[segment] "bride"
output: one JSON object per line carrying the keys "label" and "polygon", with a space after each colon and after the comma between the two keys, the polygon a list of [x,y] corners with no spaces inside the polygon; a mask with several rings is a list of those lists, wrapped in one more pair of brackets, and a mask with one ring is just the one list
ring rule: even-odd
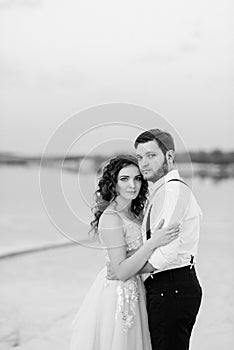
{"label": "bride", "polygon": [[[151,350],[151,345],[147,317],[144,287],[141,275],[137,274],[143,267],[154,250],[158,247],[167,244],[177,237],[179,229],[177,225],[162,229],[162,221],[158,226],[151,238],[143,244],[141,229],[141,225],[143,217],[143,210],[147,199],[148,189],[147,181],[141,176],[135,157],[123,155],[111,159],[104,169],[96,193],[96,205],[94,209],[94,219],[91,223],[92,230],[98,235],[106,256],[106,265],[99,273],[84,300],[73,322],[73,329],[70,350]],[[110,274],[115,275],[116,279],[107,279]]]}

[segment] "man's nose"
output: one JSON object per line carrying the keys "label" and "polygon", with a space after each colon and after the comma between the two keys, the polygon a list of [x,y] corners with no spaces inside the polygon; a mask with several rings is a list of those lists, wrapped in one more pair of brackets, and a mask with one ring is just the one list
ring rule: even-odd
{"label": "man's nose", "polygon": [[141,167],[143,167],[147,165],[148,165],[148,161],[146,157],[143,157],[141,160]]}

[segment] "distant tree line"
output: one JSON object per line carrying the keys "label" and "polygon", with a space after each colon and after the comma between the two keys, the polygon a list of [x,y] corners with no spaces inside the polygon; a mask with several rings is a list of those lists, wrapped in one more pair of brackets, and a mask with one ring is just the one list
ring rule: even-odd
{"label": "distant tree line", "polygon": [[[234,164],[234,151],[226,152],[216,149],[217,150],[209,151],[189,151],[189,155],[192,163],[221,164]],[[188,158],[188,154],[182,153],[178,153],[176,156],[176,161],[179,163],[185,163]]]}
{"label": "distant tree line", "polygon": [[[189,153],[176,153],[176,163],[186,163],[190,162],[195,163],[218,164],[234,164],[234,151],[223,151],[216,149],[212,151],[189,151]],[[24,156],[12,153],[4,152],[0,152],[0,163],[5,164],[21,164],[40,163],[41,159],[41,156]],[[101,155],[86,157],[82,155],[74,155],[70,156],[66,156],[65,160],[62,156],[53,156],[42,159],[44,164],[64,161],[69,162],[71,161],[80,163],[81,160],[85,158],[92,160],[97,166],[106,161],[111,156],[105,156]]]}

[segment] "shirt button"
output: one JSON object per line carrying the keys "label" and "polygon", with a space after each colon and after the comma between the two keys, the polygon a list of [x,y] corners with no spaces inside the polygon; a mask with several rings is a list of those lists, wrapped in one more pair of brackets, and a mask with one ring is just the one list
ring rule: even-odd
{"label": "shirt button", "polygon": [[176,295],[178,292],[178,290],[175,290]]}
{"label": "shirt button", "polygon": [[161,293],[161,296],[164,296],[164,293]]}

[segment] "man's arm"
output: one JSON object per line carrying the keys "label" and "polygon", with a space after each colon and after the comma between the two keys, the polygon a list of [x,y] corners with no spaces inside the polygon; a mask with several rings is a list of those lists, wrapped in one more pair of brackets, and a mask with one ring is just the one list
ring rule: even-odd
{"label": "man's arm", "polygon": [[[169,225],[173,223],[178,223],[182,224],[185,213],[190,200],[191,192],[189,188],[183,185],[177,191],[170,189],[166,189],[166,192],[161,192],[155,197],[155,203],[159,206],[155,206],[156,210],[156,215],[153,215],[153,227],[151,231],[153,235],[154,226],[162,216],[165,220],[165,224]],[[178,238],[167,245],[155,249],[148,261],[155,269],[161,269],[163,268],[177,259],[178,250],[180,243],[180,238]],[[157,212],[157,208],[163,208],[160,213]],[[155,212],[152,213],[155,214]]]}

